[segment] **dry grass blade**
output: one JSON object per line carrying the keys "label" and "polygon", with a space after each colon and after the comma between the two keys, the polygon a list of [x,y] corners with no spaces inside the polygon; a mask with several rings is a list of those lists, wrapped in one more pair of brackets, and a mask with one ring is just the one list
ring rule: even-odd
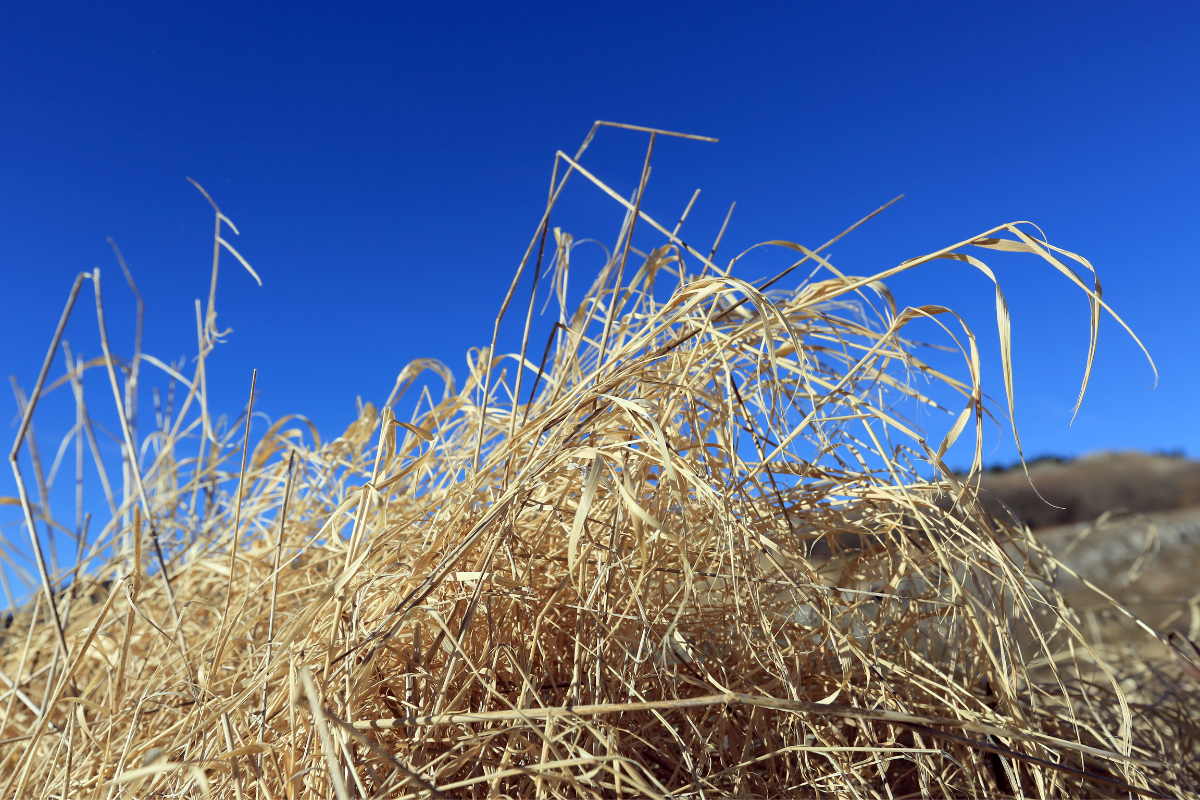
{"label": "dry grass blade", "polygon": [[[430,359],[407,365],[383,409],[366,402],[342,435],[325,440],[300,416],[278,419],[256,440],[209,409],[207,370],[217,343],[215,283],[228,220],[217,207],[208,310],[196,301],[197,357],[192,374],[140,352],[125,362],[103,341],[104,359],[70,359],[62,377],[46,383],[62,325],[29,401],[12,466],[40,395],[68,385],[76,401],[76,463],[88,438],[113,518],[78,554],[97,568],[75,572],[67,624],[52,611],[71,575],[43,566],[42,589],[0,641],[0,766],[6,799],[36,786],[55,796],[370,797],[918,797],[1194,796],[1200,792],[1200,728],[1195,721],[1195,646],[1172,636],[1178,661],[1105,660],[1057,589],[1060,565],[1013,521],[988,517],[978,499],[982,425],[987,414],[979,348],[970,327],[945,307],[898,308],[883,279],[943,258],[994,280],[1008,408],[1013,405],[1008,313],[989,252],[1039,259],[1085,292],[1094,330],[1106,301],[1065,264],[1091,265],[1014,223],[871,275],[843,275],[815,248],[785,241],[761,244],[788,257],[775,277],[756,286],[695,250],[679,237],[696,195],[671,230],[649,214],[650,146],[635,196],[625,199],[579,162],[599,129],[675,138],[669,131],[597,122],[574,158],[557,154],[548,200],[495,322],[490,346],[471,351],[464,382]],[[578,305],[566,304],[574,236],[549,222],[569,176],[577,172],[617,202],[623,225],[605,265]],[[108,486],[83,398],[84,372],[107,372],[126,452],[124,492]],[[937,404],[919,380],[938,384],[964,402],[932,443],[902,415],[906,404]],[[936,324],[963,359],[958,378],[932,367],[909,337],[914,324]],[[157,367],[169,388],[151,431],[137,429],[137,362]],[[557,313],[537,370],[527,358],[538,285],[546,274]],[[521,281],[533,280],[518,351],[502,353],[501,323]],[[948,447],[975,433],[975,469],[964,479],[941,463]],[[780,283],[803,263],[824,272],[785,292]],[[21,507],[31,532],[40,512],[22,489]],[[159,557],[141,561],[143,520]],[[418,385],[400,421],[393,404]],[[661,235],[639,265],[640,243]],[[444,379],[440,393],[416,380]]]}

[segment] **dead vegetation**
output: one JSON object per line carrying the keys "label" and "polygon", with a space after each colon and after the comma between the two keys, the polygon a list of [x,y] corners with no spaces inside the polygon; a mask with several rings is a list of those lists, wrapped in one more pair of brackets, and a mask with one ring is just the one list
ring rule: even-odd
{"label": "dead vegetation", "polygon": [[1101,452],[1074,460],[1048,459],[1030,466],[1029,478],[1019,464],[1012,469],[985,473],[980,484],[984,492],[981,497],[985,510],[998,517],[1006,514],[1005,507],[1033,529],[1090,522],[1106,512],[1121,511],[1146,514],[1200,506],[1200,462],[1176,456],[1133,452],[1109,453]]}
{"label": "dead vegetation", "polygon": [[[974,336],[944,307],[896,308],[881,280],[939,257],[990,273],[979,257],[998,249],[1042,259],[1088,294],[1097,326],[1101,298],[1073,272],[1088,263],[1011,224],[870,277],[845,276],[800,244],[771,242],[796,261],[774,280],[752,286],[718,265],[640,210],[651,153],[665,131],[651,136],[638,195],[625,201],[577,163],[560,152],[549,204],[503,305],[503,318],[525,273],[548,273],[559,316],[545,348],[529,346],[529,319],[544,298],[530,294],[520,353],[474,350],[461,387],[440,363],[410,363],[380,411],[368,403],[344,434],[326,442],[300,418],[283,418],[252,439],[245,419],[221,427],[207,406],[205,368],[219,335],[214,307],[223,218],[218,211],[212,288],[191,376],[142,354],[68,363],[62,378],[44,381],[59,349],[60,325],[24,420],[48,391],[74,390],[81,422],[72,433],[82,454],[89,435],[82,374],[93,367],[105,374],[125,448],[123,492],[111,489],[112,520],[79,545],[87,569],[74,580],[43,565],[43,590],[20,612],[0,646],[6,692],[0,725],[2,797],[816,797],[1189,796],[1199,788],[1194,690],[1178,663],[1104,662],[1056,588],[1058,566],[1031,535],[994,525],[975,499],[980,463],[965,484],[941,464],[947,446],[985,416]],[[555,198],[575,172],[607,191],[626,209],[619,245],[578,306],[566,303],[573,238],[549,222]],[[922,401],[915,378],[937,380],[961,394],[965,406],[943,442],[933,446],[892,410],[892,400]],[[912,321],[938,321],[965,358],[962,381],[932,370],[903,334]],[[155,428],[138,436],[133,408],[141,362],[166,370],[177,397],[158,406]],[[661,232],[661,246],[643,255],[631,247],[634,228]],[[785,293],[781,280],[800,266],[826,270]],[[27,525],[48,529],[18,473]],[[997,284],[999,329],[1006,344],[1008,316]],[[440,393],[420,378],[429,369],[445,384]],[[402,399],[414,410],[405,422],[392,416]],[[90,280],[102,313],[99,271],[78,281]]]}

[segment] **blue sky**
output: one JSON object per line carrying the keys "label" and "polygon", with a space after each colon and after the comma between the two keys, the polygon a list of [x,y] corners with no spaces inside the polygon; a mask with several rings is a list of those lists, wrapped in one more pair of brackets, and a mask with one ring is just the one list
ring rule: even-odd
{"label": "blue sky", "polygon": [[[833,248],[833,262],[846,273],[869,274],[1012,220],[1033,220],[1059,245],[1089,257],[1103,279],[1106,298],[1141,336],[1160,366],[1159,387],[1134,344],[1106,319],[1091,388],[1075,424],[1069,424],[1086,352],[1087,305],[1066,281],[1028,260],[995,261],[1013,313],[1018,419],[1027,453],[1077,454],[1100,448],[1180,449],[1200,455],[1195,399],[1200,390],[1192,333],[1200,284],[1195,238],[1200,206],[1200,14],[1194,4],[665,4],[597,4],[5,4],[0,14],[0,369],[31,387],[75,273],[102,267],[112,335],[123,352],[131,351],[133,306],[105,237],[119,243],[147,301],[146,349],[167,361],[194,352],[193,299],[206,297],[212,242],[212,212],[184,176],[202,182],[241,231],[234,244],[264,279],[262,288],[227,260],[218,297],[219,322],[234,331],[211,361],[214,404],[234,416],[243,406],[251,369],[259,368],[260,411],[305,414],[334,435],[354,418],[356,396],[380,404],[406,361],[436,356],[462,375],[466,348],[487,344],[494,315],[543,208],[554,150],[575,151],[594,119],[607,119],[719,137],[719,144],[661,140],[645,206],[654,217],[675,220],[696,187],[704,189],[683,235],[708,246],[734,200],[737,204],[721,252],[727,257],[758,241],[781,238],[815,246],[899,193],[906,199]],[[902,305],[938,303],[960,310],[981,336],[988,389],[1001,398],[991,287],[982,276],[939,265],[902,276],[890,284]],[[623,193],[636,188],[645,142],[641,135],[605,130],[587,154],[589,166]],[[580,181],[571,186],[560,223],[579,238],[614,240],[622,218],[614,204]],[[87,356],[99,351],[89,299],[66,335]],[[756,279],[786,264],[784,256],[755,256],[734,273]],[[44,450],[72,424],[50,413],[38,422]],[[989,463],[1015,460],[1010,435],[988,438]],[[3,391],[0,415],[15,420],[15,402]],[[951,420],[926,417],[935,441]]]}

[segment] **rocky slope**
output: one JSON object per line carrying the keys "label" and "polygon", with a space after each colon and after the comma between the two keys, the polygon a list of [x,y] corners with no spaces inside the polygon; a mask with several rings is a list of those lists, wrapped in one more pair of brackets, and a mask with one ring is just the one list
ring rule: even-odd
{"label": "rocky slope", "polygon": [[[1115,646],[1135,645],[1147,654],[1161,651],[1160,644],[1150,639],[1130,620],[1115,613],[1084,580],[1113,596],[1148,625],[1163,633],[1172,629],[1200,639],[1200,462],[1179,457],[1133,453],[1098,453],[1073,461],[1044,460],[1031,465],[1028,479],[1021,468],[986,473],[981,484],[992,496],[984,501],[994,513],[1002,513],[1004,502],[1079,578],[1063,573],[1057,584],[1099,638]],[[1029,479],[1043,497],[1059,509],[1038,498]]]}

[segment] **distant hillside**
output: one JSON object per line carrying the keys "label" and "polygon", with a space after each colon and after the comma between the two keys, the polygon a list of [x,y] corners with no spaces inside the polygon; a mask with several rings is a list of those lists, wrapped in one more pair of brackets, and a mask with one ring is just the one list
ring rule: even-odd
{"label": "distant hillside", "polygon": [[[1200,462],[1177,456],[1124,452],[1101,452],[1074,460],[1044,459],[1030,464],[1029,479],[1020,467],[985,473],[982,478],[985,505],[992,513],[1003,513],[998,497],[1033,529],[1094,520],[1105,511],[1121,508],[1144,513],[1166,511],[1200,505]],[[1037,490],[1030,485],[1030,477]]]}

